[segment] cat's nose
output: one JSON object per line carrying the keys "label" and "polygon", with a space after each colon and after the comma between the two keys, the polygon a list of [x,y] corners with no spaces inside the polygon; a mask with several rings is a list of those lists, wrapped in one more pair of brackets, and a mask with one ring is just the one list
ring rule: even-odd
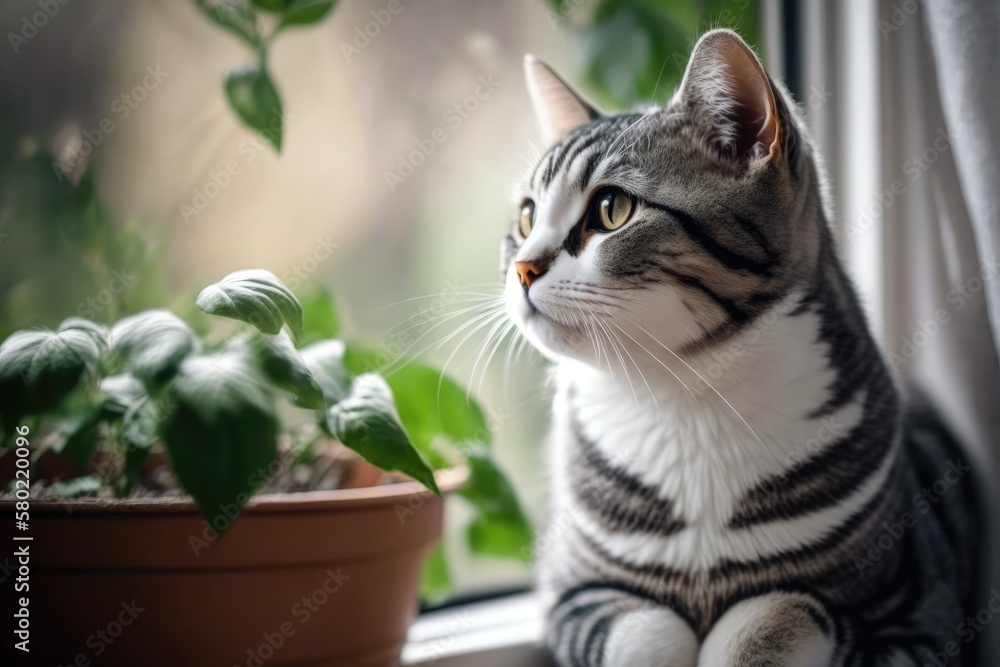
{"label": "cat's nose", "polygon": [[517,261],[515,264],[515,269],[518,274],[521,286],[527,291],[533,282],[543,275],[548,269],[549,265],[549,261]]}

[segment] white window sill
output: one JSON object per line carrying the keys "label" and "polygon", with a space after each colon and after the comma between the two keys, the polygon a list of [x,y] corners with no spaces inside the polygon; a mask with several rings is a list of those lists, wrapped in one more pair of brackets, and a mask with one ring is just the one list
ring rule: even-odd
{"label": "white window sill", "polygon": [[536,595],[529,593],[427,613],[420,617],[411,627],[402,658],[403,667],[542,667],[551,667],[552,663],[541,644],[542,630],[542,615]]}

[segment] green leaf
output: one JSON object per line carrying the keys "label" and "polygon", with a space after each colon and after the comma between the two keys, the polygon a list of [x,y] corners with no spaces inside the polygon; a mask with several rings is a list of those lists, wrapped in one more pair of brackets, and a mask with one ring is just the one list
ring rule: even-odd
{"label": "green leaf", "polygon": [[645,0],[620,0],[601,4],[595,14],[594,25],[582,30],[577,44],[585,63],[588,82],[597,90],[602,101],[616,107],[622,108],[659,101],[670,96],[683,74],[697,28],[697,14],[690,9],[679,6],[676,11],[666,11],[656,3]]}
{"label": "green leaf", "polygon": [[474,554],[493,556],[504,558],[524,560],[530,557],[533,538],[530,526],[523,518],[503,516],[490,516],[481,514],[470,522],[466,529],[466,535],[470,550]]}
{"label": "green leaf", "polygon": [[340,333],[340,317],[333,297],[326,288],[319,287],[301,298],[303,314],[304,335],[299,345],[305,345],[316,341],[335,338]]}
{"label": "green leaf", "polygon": [[162,420],[160,405],[147,394],[139,380],[131,375],[116,375],[105,379],[101,383],[101,391],[107,394],[103,408],[105,414],[118,415],[121,419],[121,438],[125,446],[125,464],[117,485],[118,496],[127,496],[132,490],[141,475],[154,444],[159,441],[159,425]]}
{"label": "green leaf", "polygon": [[128,495],[139,478],[154,444],[159,440],[158,427],[162,419],[160,405],[146,393],[141,382],[133,376],[125,374],[106,378],[101,383],[101,390],[107,395],[103,407],[104,414],[118,415],[121,419],[121,439],[125,446],[125,458],[124,467],[117,489],[120,496]]}
{"label": "green leaf", "polygon": [[423,568],[421,582],[421,597],[430,602],[442,601],[453,589],[453,581],[448,566],[443,544],[439,543],[428,556]]}
{"label": "green leaf", "polygon": [[69,456],[77,470],[84,474],[87,470],[89,462],[98,446],[100,433],[99,426],[101,422],[102,414],[100,406],[89,406],[74,411],[63,418],[56,420],[56,429],[61,439],[53,446],[53,451]]}
{"label": "green leaf", "polygon": [[282,12],[281,26],[309,25],[319,22],[329,14],[336,4],[336,0],[289,0]]}
{"label": "green leaf", "polygon": [[275,415],[273,396],[265,389],[264,379],[243,353],[230,352],[211,357],[189,357],[183,363],[167,394],[171,406],[159,428],[175,474],[183,487],[192,497],[209,525],[220,534],[228,528],[233,517],[265,481],[276,457],[279,425]]}
{"label": "green leaf", "polygon": [[125,318],[113,326],[110,334],[112,351],[123,361],[125,368],[146,385],[147,389],[154,390],[166,383],[176,372],[182,360],[198,348],[198,343],[189,327],[178,317],[166,309],[153,309]]}
{"label": "green leaf", "polygon": [[324,340],[312,344],[300,350],[300,355],[313,377],[319,385],[327,402],[334,405],[348,395],[351,385],[350,377],[344,365],[345,345],[341,340]]}
{"label": "green leaf", "polygon": [[91,476],[81,476],[65,482],[60,482],[53,485],[50,489],[51,495],[62,498],[72,498],[88,496],[94,496],[100,491],[102,484],[98,478]]}
{"label": "green leaf", "polygon": [[232,70],[227,74],[225,81],[225,92],[230,105],[242,122],[252,129],[259,132],[280,153],[282,144],[283,124],[283,113],[280,95],[268,72],[255,65],[250,65]]}
{"label": "green leaf", "polygon": [[436,494],[440,495],[432,470],[421,457],[400,423],[394,406],[392,393],[383,377],[373,374],[365,374],[354,379],[349,396],[329,409],[328,416],[329,430],[346,446],[354,450],[366,460],[382,470],[403,472],[419,481]]}
{"label": "green leaf", "polygon": [[275,336],[260,335],[254,338],[252,344],[256,356],[264,372],[276,386],[293,394],[295,404],[301,407],[317,410],[326,410],[326,403],[323,390],[308,368],[286,332],[281,331]]}
{"label": "green leaf", "polygon": [[469,481],[458,491],[462,497],[470,503],[478,513],[467,529],[467,536],[471,550],[475,553],[521,559],[530,552],[533,541],[533,531],[520,505],[513,487],[503,472],[489,456],[485,450],[466,452],[466,460],[470,473]]}
{"label": "green leaf", "polygon": [[148,451],[159,440],[158,429],[159,424],[164,418],[156,401],[147,395],[143,395],[139,400],[130,407],[123,417],[121,436],[122,441],[128,446]]}
{"label": "green leaf", "polygon": [[95,323],[89,320],[78,317],[70,317],[63,321],[59,326],[57,332],[79,332],[90,337],[98,348],[102,357],[109,349],[109,332],[107,327]]}
{"label": "green leaf", "polygon": [[251,46],[255,47],[260,43],[254,25],[254,15],[252,10],[245,0],[220,0],[213,2],[206,0],[195,0],[195,4],[209,20],[238,37],[243,41]]}
{"label": "green leaf", "polygon": [[279,13],[289,4],[290,0],[251,0],[253,5],[268,12]]}
{"label": "green leaf", "polygon": [[145,466],[152,448],[144,448],[131,445],[127,445],[125,455],[125,459],[123,473],[118,488],[118,495],[122,497],[126,496],[131,492],[138,480]]}
{"label": "green leaf", "polygon": [[227,317],[249,323],[265,334],[276,335],[286,323],[296,339],[303,337],[303,313],[301,305],[293,293],[271,272],[261,269],[234,271],[219,282],[205,288],[197,298],[196,305],[206,313]]}
{"label": "green leaf", "polygon": [[94,373],[104,351],[92,330],[76,327],[76,317],[73,322],[55,332],[47,330],[22,330],[11,335],[0,346],[0,417],[3,421],[5,430],[11,429],[22,416],[51,410],[72,391],[88,371]]}
{"label": "green leaf", "polygon": [[103,406],[104,411],[106,415],[114,415],[118,417],[123,417],[129,408],[141,400],[146,394],[142,382],[130,374],[125,373],[107,377],[100,382],[100,390],[106,395]]}
{"label": "green leaf", "polygon": [[[482,409],[475,399],[467,398],[467,391],[448,376],[443,376],[438,370],[412,360],[386,378],[395,398],[400,419],[416,445],[437,469],[452,467],[452,462],[442,455],[438,446],[441,439],[463,451],[472,446],[491,443],[490,429]],[[348,370],[356,374],[377,367],[378,355],[364,348],[349,343],[345,360]]]}

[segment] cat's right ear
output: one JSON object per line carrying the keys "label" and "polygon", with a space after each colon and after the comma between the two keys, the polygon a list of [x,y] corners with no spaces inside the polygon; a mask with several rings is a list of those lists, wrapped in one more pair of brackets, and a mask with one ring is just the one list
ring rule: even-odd
{"label": "cat's right ear", "polygon": [[703,35],[694,48],[680,88],[680,96],[686,100],[704,139],[724,156],[744,159],[773,158],[780,152],[785,134],[791,129],[783,120],[780,99],[755,52],[734,31],[718,28]]}
{"label": "cat's right ear", "polygon": [[537,119],[547,146],[555,144],[576,128],[588,124],[601,116],[600,112],[577,93],[549,66],[531,54],[525,56],[524,64],[528,90]]}

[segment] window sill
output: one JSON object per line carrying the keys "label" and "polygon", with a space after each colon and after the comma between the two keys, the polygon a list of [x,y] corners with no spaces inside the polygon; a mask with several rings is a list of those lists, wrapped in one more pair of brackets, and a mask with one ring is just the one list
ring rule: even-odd
{"label": "window sill", "polygon": [[542,615],[537,597],[530,593],[455,607],[422,615],[411,627],[402,658],[403,667],[485,667],[550,667],[552,663],[547,652],[541,645],[542,631]]}

